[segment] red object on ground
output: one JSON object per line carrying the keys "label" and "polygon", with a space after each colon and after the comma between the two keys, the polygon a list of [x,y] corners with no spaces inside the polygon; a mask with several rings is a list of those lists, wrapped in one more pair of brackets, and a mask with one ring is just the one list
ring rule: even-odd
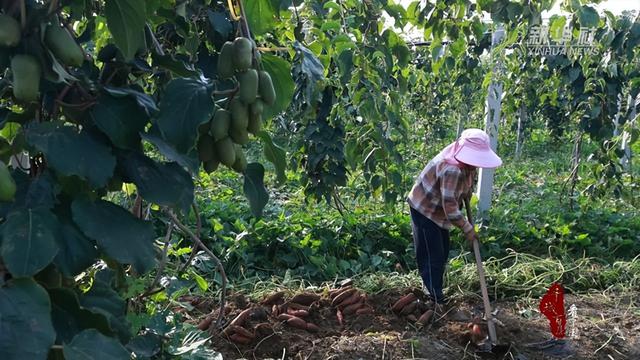
{"label": "red object on ground", "polygon": [[545,315],[549,321],[552,335],[556,338],[561,339],[565,337],[566,331],[566,314],[564,306],[564,290],[561,284],[555,282],[548,290],[541,300],[539,307],[540,312]]}

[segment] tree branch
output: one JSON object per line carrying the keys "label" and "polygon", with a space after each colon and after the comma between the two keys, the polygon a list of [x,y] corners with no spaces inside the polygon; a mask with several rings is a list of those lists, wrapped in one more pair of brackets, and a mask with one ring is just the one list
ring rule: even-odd
{"label": "tree branch", "polygon": [[21,23],[21,28],[24,30],[26,26],[26,5],[25,1],[27,0],[20,0],[20,5]]}
{"label": "tree branch", "polygon": [[165,210],[171,219],[180,230],[191,238],[198,247],[202,249],[216,262],[218,270],[221,276],[222,285],[221,283],[220,308],[218,318],[216,322],[216,327],[221,327],[223,319],[225,315],[224,310],[225,308],[227,279],[225,271],[221,261],[204,243],[202,243],[201,239],[182,223],[173,212],[170,208]]}

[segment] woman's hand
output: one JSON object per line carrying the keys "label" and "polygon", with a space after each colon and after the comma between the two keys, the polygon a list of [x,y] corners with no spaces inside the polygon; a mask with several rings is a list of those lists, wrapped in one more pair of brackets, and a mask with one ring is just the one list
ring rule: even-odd
{"label": "woman's hand", "polygon": [[473,246],[473,242],[474,240],[478,240],[478,237],[476,232],[475,229],[472,228],[469,232],[465,233],[465,237],[469,242],[470,246]]}

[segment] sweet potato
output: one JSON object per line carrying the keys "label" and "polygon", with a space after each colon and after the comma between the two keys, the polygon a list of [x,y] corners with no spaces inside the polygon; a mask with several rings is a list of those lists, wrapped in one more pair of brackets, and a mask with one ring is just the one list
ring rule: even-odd
{"label": "sweet potato", "polygon": [[288,302],[290,303],[286,304],[287,307],[296,310],[302,310],[309,311],[310,307],[305,305],[303,305],[293,302]]}
{"label": "sweet potato", "polygon": [[294,296],[290,301],[291,302],[296,303],[307,306],[312,304],[320,299],[320,296],[316,294],[312,293],[302,293]]}
{"label": "sweet potato", "polygon": [[409,314],[411,315],[406,316],[407,320],[408,320],[415,323],[417,320],[416,316],[413,314]]}
{"label": "sweet potato", "polygon": [[281,313],[283,314],[278,315],[277,320],[282,321],[286,321],[294,317],[293,315],[287,314],[285,313]]}
{"label": "sweet potato", "polygon": [[209,315],[198,324],[198,328],[203,331],[207,330],[210,326],[213,321],[214,317],[210,315]]}
{"label": "sweet potato", "polygon": [[400,315],[407,315],[412,314],[415,310],[417,306],[417,304],[416,302],[412,302],[407,305],[400,311]]}
{"label": "sweet potato", "polygon": [[311,332],[316,332],[320,331],[320,328],[316,325],[312,323],[308,322],[306,324],[306,329]]}
{"label": "sweet potato", "polygon": [[293,316],[285,322],[289,325],[296,328],[303,329],[307,330],[307,322],[302,319],[298,317]]}
{"label": "sweet potato", "polygon": [[[341,297],[340,301],[352,295],[352,293],[356,290],[350,286],[348,286],[335,293],[332,299],[334,302],[339,297]],[[349,293],[348,295],[344,295],[345,293]]]}
{"label": "sweet potato", "polygon": [[245,337],[238,333],[235,333],[229,337],[232,342],[239,344],[250,344],[253,339]]}
{"label": "sweet potato", "polygon": [[[356,289],[351,289],[342,293],[341,293],[334,298],[332,302],[332,306],[337,307],[335,306],[342,305],[344,301],[353,298],[353,297],[355,293],[356,295],[357,291]],[[350,304],[351,303],[346,303],[345,306]]]}
{"label": "sweet potato", "polygon": [[392,311],[396,312],[400,312],[404,307],[410,303],[414,302],[417,298],[415,294],[411,293],[408,294],[400,298],[392,307]]}
{"label": "sweet potato", "polygon": [[255,335],[250,331],[241,326],[233,325],[234,326],[230,326],[233,332],[241,335],[247,338],[254,339],[255,337]]}
{"label": "sweet potato", "polygon": [[274,331],[269,323],[258,323],[254,328],[254,332],[257,334],[262,335],[266,335]]}
{"label": "sweet potato", "polygon": [[364,301],[363,297],[359,296],[356,302],[353,303],[345,307],[342,311],[344,315],[350,315],[356,312],[362,305]]}
{"label": "sweet potato", "polygon": [[244,310],[235,318],[233,319],[229,325],[232,326],[234,325],[241,326],[245,323],[246,319],[250,316],[253,310],[252,308],[248,308]]}
{"label": "sweet potato", "polygon": [[309,314],[309,312],[305,310],[301,310],[289,309],[287,311],[288,314],[299,317],[304,318],[302,317],[307,317]]}
{"label": "sweet potato", "polygon": [[284,291],[280,291],[272,294],[265,298],[262,302],[263,305],[272,305],[277,303],[283,299],[285,294],[285,292]]}
{"label": "sweet potato", "polygon": [[374,310],[370,307],[365,305],[365,306],[360,308],[357,310],[356,311],[356,315],[371,314],[375,313],[374,312]]}
{"label": "sweet potato", "polygon": [[337,320],[340,326],[343,326],[344,322],[344,318],[342,312],[339,310],[337,310],[336,314]]}
{"label": "sweet potato", "polygon": [[434,312],[433,310],[427,310],[427,311],[423,313],[417,321],[417,324],[420,326],[424,326],[430,322],[433,316]]}

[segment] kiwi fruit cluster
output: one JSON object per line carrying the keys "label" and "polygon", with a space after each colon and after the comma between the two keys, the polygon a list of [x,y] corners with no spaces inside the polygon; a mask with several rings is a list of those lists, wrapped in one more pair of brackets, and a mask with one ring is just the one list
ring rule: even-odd
{"label": "kiwi fruit cluster", "polygon": [[[10,66],[13,77],[13,94],[16,100],[26,103],[38,101],[39,96],[40,80],[42,76],[42,68],[38,58],[30,54],[18,52],[12,55],[10,61]],[[51,23],[47,24],[43,39],[44,46],[49,49],[59,62],[63,65],[77,67],[81,66],[84,60],[84,52],[72,35],[65,27],[61,26],[55,16]],[[16,19],[6,14],[0,14],[0,46],[8,48],[16,47],[21,42],[22,32],[20,25]]]}
{"label": "kiwi fruit cluster", "polygon": [[205,170],[210,173],[216,170],[220,163],[240,173],[244,172],[247,166],[247,161],[241,146],[249,143],[249,134],[255,135],[261,130],[263,123],[263,113],[265,106],[274,106],[276,95],[272,80],[268,72],[261,70],[259,60],[254,57],[255,50],[253,41],[245,37],[239,37],[232,41],[228,41],[224,43],[218,55],[217,71],[219,79],[235,78],[238,90],[233,92],[225,102],[225,107],[216,106],[214,114],[211,121],[201,126],[199,139],[197,146],[200,160]]}

